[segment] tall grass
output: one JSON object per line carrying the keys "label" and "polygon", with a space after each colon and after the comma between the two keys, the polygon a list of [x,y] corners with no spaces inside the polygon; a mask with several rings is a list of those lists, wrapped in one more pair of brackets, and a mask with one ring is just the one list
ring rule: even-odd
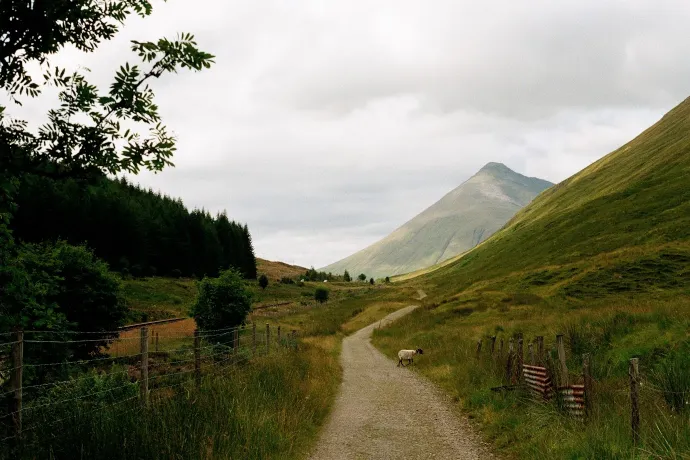
{"label": "tall grass", "polygon": [[[689,381],[688,349],[685,341],[690,325],[687,301],[680,299],[658,301],[650,299],[646,301],[622,299],[626,310],[617,309],[618,300],[607,299],[605,308],[593,302],[589,308],[568,309],[547,304],[521,305],[500,301],[507,296],[497,295],[495,301],[473,294],[440,304],[432,309],[419,309],[389,327],[374,331],[373,343],[388,355],[393,357],[401,347],[422,347],[426,352],[414,368],[442,387],[479,426],[489,441],[507,455],[522,458],[580,458],[599,459],[628,458],[690,458],[690,410],[685,406]],[[536,402],[520,391],[495,392],[490,389],[505,384],[505,348],[502,361],[488,356],[487,338],[496,335],[506,343],[517,332],[524,333],[526,361],[528,342],[537,335],[545,336],[546,353],[553,354],[555,333],[564,333],[571,383],[581,383],[582,353],[590,353],[594,380],[593,411],[589,420],[584,424],[567,416],[559,407],[556,400],[550,403]],[[628,359],[639,356],[642,379],[641,399],[642,443],[633,446],[631,435]],[[476,358],[476,341],[483,338],[485,344],[480,359]]]}
{"label": "tall grass", "polygon": [[299,352],[281,350],[269,356],[259,358],[247,365],[229,366],[216,374],[205,377],[202,386],[197,390],[189,380],[180,385],[152,393],[150,406],[143,410],[136,398],[124,403],[92,406],[89,411],[88,404],[79,404],[70,409],[62,408],[60,416],[27,433],[21,452],[0,451],[0,458],[43,459],[203,459],[237,459],[297,458],[304,454],[313,441],[316,431],[326,416],[338,384],[338,365],[335,353],[305,344]]}

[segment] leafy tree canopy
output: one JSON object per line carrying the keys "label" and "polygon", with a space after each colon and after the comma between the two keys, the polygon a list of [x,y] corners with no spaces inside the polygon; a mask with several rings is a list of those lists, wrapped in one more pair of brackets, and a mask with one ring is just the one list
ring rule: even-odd
{"label": "leafy tree canopy", "polygon": [[[104,91],[89,83],[84,73],[50,66],[49,58],[69,44],[86,52],[94,51],[102,41],[111,39],[130,15],[148,16],[152,11],[152,4],[147,0],[58,0],[42,1],[8,0],[0,4],[0,86],[14,103],[21,104],[22,97],[38,97],[46,86],[59,87],[60,105],[48,112],[48,121],[35,132],[30,131],[25,121],[11,119],[5,106],[0,106],[0,147],[3,152],[0,172],[12,175],[35,171],[58,176],[95,170],[112,174],[124,171],[136,173],[142,168],[158,171],[171,164],[170,159],[175,149],[175,140],[161,122],[153,91],[148,84],[151,80],[182,68],[197,70],[210,67],[214,56],[199,50],[192,34],[182,33],[173,41],[165,38],[152,42],[132,41],[131,49],[138,57],[138,64],[125,63],[121,66],[108,90]],[[33,64],[38,64],[42,75],[32,75]],[[6,190],[10,184],[6,180],[3,185]]]}
{"label": "leafy tree canopy", "polygon": [[192,307],[192,315],[200,329],[205,330],[220,329],[234,327],[243,323],[252,306],[252,299],[251,292],[247,289],[239,272],[231,269],[222,272],[218,278],[205,278],[200,282],[198,287],[199,291],[195,302]]}

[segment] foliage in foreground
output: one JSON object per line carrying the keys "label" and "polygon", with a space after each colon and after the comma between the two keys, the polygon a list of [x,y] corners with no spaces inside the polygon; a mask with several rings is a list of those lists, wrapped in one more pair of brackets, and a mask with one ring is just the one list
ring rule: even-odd
{"label": "foliage in foreground", "polygon": [[[172,458],[197,459],[232,459],[299,458],[309,448],[318,428],[325,418],[337,388],[339,374],[336,354],[314,346],[304,345],[298,352],[283,350],[241,366],[232,366],[216,375],[206,377],[200,390],[195,390],[192,381],[177,390],[154,393],[149,409],[142,409],[136,399],[128,403],[102,406],[80,403],[70,412],[62,413],[69,418],[60,423],[59,429],[45,429],[28,433],[22,459],[49,458],[56,460],[79,458],[93,458],[119,460],[139,458],[167,460]],[[9,452],[0,450],[0,459],[9,459]]]}
{"label": "foliage in foreground", "polygon": [[[72,246],[63,242],[57,244],[23,245],[20,249],[13,268],[18,278],[13,284],[3,287],[10,292],[21,282],[25,288],[20,299],[16,303],[0,302],[0,332],[8,332],[14,329],[46,331],[72,331],[70,334],[32,333],[28,340],[68,340],[72,341],[88,339],[85,343],[69,343],[37,349],[28,346],[24,354],[25,362],[34,364],[66,359],[82,359],[98,351],[114,337],[111,332],[124,324],[128,313],[127,305],[122,301],[119,278],[110,272],[107,265],[95,257],[92,252],[82,246]],[[40,367],[26,371],[24,379],[30,380],[45,369]],[[91,333],[87,336],[77,333],[85,330]]]}

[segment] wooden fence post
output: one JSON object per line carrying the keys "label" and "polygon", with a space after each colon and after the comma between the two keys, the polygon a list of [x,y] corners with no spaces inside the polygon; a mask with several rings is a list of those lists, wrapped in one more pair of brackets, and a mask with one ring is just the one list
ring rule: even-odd
{"label": "wooden fence post", "polygon": [[517,364],[517,381],[520,382],[522,381],[522,372],[524,361],[523,335],[520,332],[518,335],[518,341]]}
{"label": "wooden fence post", "polygon": [[592,382],[590,366],[590,354],[583,354],[583,371],[584,387],[585,409],[585,418],[589,419],[591,415],[592,401]]}
{"label": "wooden fence post", "polygon": [[491,345],[490,354],[492,358],[494,356],[496,339],[497,338],[496,336],[492,336],[491,339]]}
{"label": "wooden fence post", "polygon": [[536,337],[537,341],[537,355],[538,365],[543,366],[545,362],[544,357],[544,337],[542,336],[538,336]]}
{"label": "wooden fence post", "polygon": [[533,342],[530,342],[528,345],[529,362],[533,367],[535,364],[535,360],[534,351]]}
{"label": "wooden fence post", "polygon": [[266,323],[266,354],[268,355],[270,352],[270,327],[268,323]]}
{"label": "wooden fence post", "polygon": [[499,360],[503,358],[504,346],[504,340],[502,337],[500,340],[499,351],[499,355],[498,353]]}
{"label": "wooden fence post", "polygon": [[640,437],[639,428],[640,421],[639,408],[639,358],[631,358],[629,362],[630,389],[631,411],[631,421],[632,437],[634,445],[638,445]]}
{"label": "wooden fence post", "polygon": [[159,350],[159,334],[157,331],[155,334],[155,351],[158,352]]}
{"label": "wooden fence post", "polygon": [[477,341],[476,350],[476,358],[479,359],[481,354],[482,343],[482,339],[480,339]]}
{"label": "wooden fence post", "polygon": [[252,356],[256,356],[257,341],[256,328],[256,322],[253,322],[252,333]]}
{"label": "wooden fence post", "polygon": [[16,331],[15,336],[15,342],[12,346],[11,352],[12,356],[12,364],[13,370],[11,374],[11,387],[14,393],[11,405],[10,412],[14,413],[13,418],[14,430],[17,440],[21,439],[22,431],[23,390],[23,365],[24,343],[24,335],[23,331]]}
{"label": "wooden fence post", "polygon": [[201,355],[200,351],[201,351],[200,347],[201,339],[198,328],[194,332],[194,350],[195,380],[195,384],[198,390],[201,384]]}
{"label": "wooden fence post", "polygon": [[512,337],[509,341],[509,346],[508,355],[506,363],[506,384],[510,386],[512,382],[513,368],[513,357],[514,345]]}
{"label": "wooden fence post", "polygon": [[140,331],[141,359],[141,368],[140,391],[140,397],[142,405],[146,406],[148,403],[148,351],[149,340],[148,342],[149,334],[148,327],[143,326]]}
{"label": "wooden fence post", "polygon": [[557,338],[557,347],[558,357],[560,365],[560,379],[559,386],[568,386],[569,383],[568,370],[566,363],[566,358],[564,346],[563,341],[563,335],[558,333]]}
{"label": "wooden fence post", "polygon": [[281,327],[279,324],[277,327],[277,340],[278,346],[280,346],[281,336]]}
{"label": "wooden fence post", "polygon": [[296,351],[297,349],[297,343],[296,330],[293,329],[292,332],[292,339],[293,345]]}

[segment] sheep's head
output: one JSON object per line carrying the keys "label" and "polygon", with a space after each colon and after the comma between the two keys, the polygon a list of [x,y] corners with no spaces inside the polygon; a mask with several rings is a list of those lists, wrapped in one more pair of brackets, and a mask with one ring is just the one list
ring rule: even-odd
{"label": "sheep's head", "polygon": [[419,347],[416,351],[416,353],[421,355],[422,353],[423,355],[423,350],[420,348]]}

